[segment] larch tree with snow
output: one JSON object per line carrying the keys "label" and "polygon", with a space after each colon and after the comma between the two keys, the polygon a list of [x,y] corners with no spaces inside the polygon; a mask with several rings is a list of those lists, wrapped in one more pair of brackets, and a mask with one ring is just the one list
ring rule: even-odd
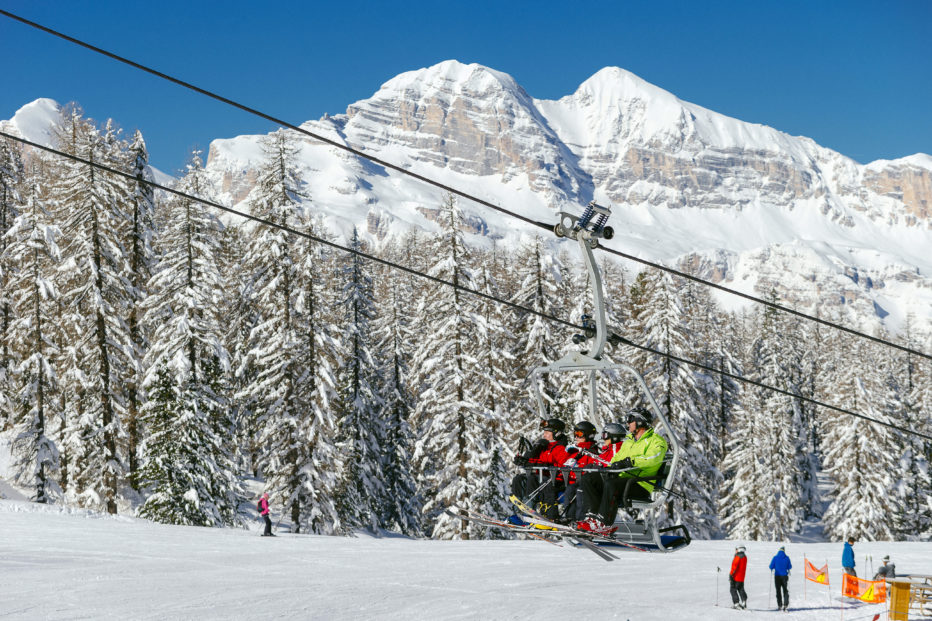
{"label": "larch tree with snow", "polygon": [[448,194],[440,208],[441,233],[430,249],[435,262],[427,273],[452,284],[428,288],[420,298],[417,329],[422,341],[413,361],[415,388],[419,395],[413,416],[417,439],[413,460],[420,493],[424,500],[424,518],[432,537],[442,539],[469,538],[477,529],[472,525],[451,517],[443,511],[450,506],[479,510],[474,504],[475,496],[485,480],[480,456],[487,451],[488,421],[471,391],[477,370],[475,346],[475,302],[457,287],[473,288],[472,274],[469,268],[470,253],[463,240],[462,216],[455,198]]}
{"label": "larch tree with snow", "polygon": [[147,285],[152,276],[156,259],[153,247],[155,232],[154,223],[155,199],[152,186],[148,183],[152,181],[152,173],[148,163],[148,152],[141,132],[137,130],[126,153],[129,160],[127,167],[132,170],[134,180],[127,185],[131,209],[126,250],[129,254],[127,279],[130,287],[130,295],[127,321],[131,346],[129,375],[126,382],[128,475],[131,483],[135,485],[135,476],[139,468],[138,451],[141,440],[140,409],[146,398],[141,390],[145,370],[143,366],[149,338],[142,306],[148,294]]}
{"label": "larch tree with snow", "polygon": [[342,313],[342,348],[346,355],[346,362],[336,374],[339,398],[335,404],[338,415],[338,449],[345,458],[336,500],[344,529],[367,528],[374,532],[383,527],[380,510],[387,504],[387,490],[384,482],[383,453],[386,440],[385,403],[381,393],[383,382],[378,361],[373,350],[373,323],[377,317],[370,266],[358,253],[368,252],[354,227],[349,247],[352,252],[339,260],[339,276],[344,286],[337,304]]}
{"label": "larch tree with snow", "polygon": [[[853,536],[866,541],[894,539],[895,527],[893,517],[896,513],[895,481],[899,478],[898,465],[902,447],[898,432],[886,426],[823,408],[818,415],[823,440],[824,470],[831,476],[831,487],[828,494],[830,503],[823,517],[826,535],[838,539]],[[842,335],[836,355],[841,357],[829,382],[834,388],[828,403],[886,423],[891,422],[881,407],[883,392],[882,379],[878,372],[880,364],[869,347],[863,341]]]}
{"label": "larch tree with snow", "polygon": [[[63,445],[69,459],[68,495],[81,505],[116,513],[127,470],[125,459],[119,449],[125,438],[125,380],[129,373],[130,338],[125,320],[126,310],[131,294],[125,276],[128,270],[122,243],[128,223],[125,187],[120,178],[84,162],[61,160],[52,190],[56,215],[63,232],[62,261],[56,282],[63,308],[62,325],[64,333],[63,369],[59,376],[65,392],[65,434]],[[85,161],[110,166],[116,157],[113,150],[121,147],[106,140],[94,125],[73,107],[56,133],[62,150]]]}
{"label": "larch tree with snow", "polygon": [[[728,477],[720,506],[725,516],[723,520],[732,537],[757,540],[786,540],[790,533],[798,532],[806,512],[800,501],[803,494],[803,480],[797,462],[797,453],[805,448],[805,434],[801,429],[798,404],[796,398],[752,385],[745,388],[742,401],[743,417],[733,419],[733,430],[724,464]],[[751,345],[748,375],[751,380],[792,391],[794,387],[788,385],[789,378],[799,375],[792,370],[797,361],[787,357],[784,348],[786,335],[776,311],[768,307],[763,313],[758,330],[759,337]]]}
{"label": "larch tree with snow", "polygon": [[22,190],[25,182],[24,165],[19,151],[8,139],[0,138],[0,432],[12,422],[14,414],[13,393],[14,395],[13,372],[17,362],[14,358],[12,324],[14,320],[13,312],[12,291],[10,283],[17,266],[8,249],[11,243],[11,237],[7,235],[13,225],[23,201]]}
{"label": "larch tree with snow", "polygon": [[[521,246],[516,253],[514,270],[518,285],[513,302],[535,312],[517,311],[509,329],[515,338],[513,353],[517,363],[515,372],[518,378],[525,378],[521,386],[524,398],[519,397],[512,414],[513,420],[512,426],[520,435],[531,437],[538,435],[538,407],[530,395],[530,373],[535,367],[549,364],[559,359],[562,354],[561,346],[565,340],[563,332],[556,332],[552,320],[545,319],[542,315],[564,317],[564,310],[572,305],[572,301],[558,299],[561,267],[556,257],[544,247],[543,239],[536,236]],[[573,407],[566,403],[557,379],[546,375],[540,377],[540,387],[547,418],[567,415]]]}
{"label": "larch tree with snow", "polygon": [[256,316],[237,365],[238,372],[250,374],[236,397],[253,408],[258,431],[259,465],[272,501],[289,517],[294,531],[330,534],[342,524],[334,503],[337,477],[341,464],[336,452],[335,393],[334,363],[340,359],[339,345],[324,326],[330,322],[329,302],[320,291],[329,269],[321,252],[299,233],[318,233],[309,217],[296,162],[299,146],[289,132],[280,129],[262,140],[263,158],[258,170],[257,183],[249,199],[251,214],[278,226],[258,226],[249,235],[250,242],[243,263],[245,306]]}
{"label": "larch tree with snow", "polygon": [[51,278],[60,260],[60,254],[57,243],[60,231],[37,196],[38,188],[34,187],[29,199],[6,235],[8,244],[4,251],[18,268],[7,283],[13,309],[10,330],[16,336],[15,344],[22,357],[10,386],[15,388],[15,416],[14,435],[11,447],[17,482],[33,490],[31,498],[36,502],[45,503],[60,496],[61,491],[56,479],[60,463],[58,447],[51,432],[52,422],[60,417],[56,396],[57,380],[53,359],[57,352],[53,339],[57,293]]}
{"label": "larch tree with snow", "polygon": [[[380,355],[385,432],[382,450],[382,467],[386,492],[380,514],[385,527],[412,536],[421,534],[420,515],[422,505],[409,459],[414,445],[414,436],[409,420],[413,412],[415,399],[411,391],[409,365],[416,336],[411,329],[414,300],[414,284],[410,275],[393,273],[383,269],[375,282],[377,300],[381,301],[379,314],[373,328],[374,335]],[[397,260],[401,254],[391,242],[384,252],[392,260]]]}
{"label": "larch tree with snow", "polygon": [[[227,403],[229,359],[222,342],[223,326],[218,311],[222,286],[217,254],[222,223],[201,203],[186,197],[177,197],[167,207],[167,223],[160,240],[160,261],[148,285],[152,292],[145,304],[146,317],[153,324],[151,344],[145,364],[146,372],[143,388],[150,395],[141,412],[148,434],[141,448],[142,460],[139,477],[141,487],[148,495],[138,512],[141,516],[165,523],[216,526],[238,523],[238,507],[243,495],[229,440],[232,431]],[[210,199],[213,193],[196,150],[177,189],[187,195]]]}
{"label": "larch tree with snow", "polygon": [[[670,424],[678,434],[682,453],[678,487],[682,495],[671,498],[664,510],[673,521],[687,523],[698,536],[713,536],[720,530],[715,508],[720,473],[710,460],[710,449],[716,441],[714,422],[705,418],[710,408],[700,407],[702,399],[696,376],[689,367],[666,356],[640,352],[632,356],[632,366],[640,370],[659,407],[663,410]],[[655,350],[683,359],[689,359],[691,339],[680,294],[682,288],[668,273],[657,270],[646,270],[636,278],[633,296],[631,327],[636,335],[633,340]]]}

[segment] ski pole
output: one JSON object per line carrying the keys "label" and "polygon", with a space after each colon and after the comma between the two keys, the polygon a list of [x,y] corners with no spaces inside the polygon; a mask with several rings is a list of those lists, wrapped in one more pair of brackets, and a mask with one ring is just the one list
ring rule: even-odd
{"label": "ski pole", "polygon": [[719,605],[719,577],[721,569],[717,565],[716,570],[717,570],[716,577],[716,599],[715,606],[718,607]]}

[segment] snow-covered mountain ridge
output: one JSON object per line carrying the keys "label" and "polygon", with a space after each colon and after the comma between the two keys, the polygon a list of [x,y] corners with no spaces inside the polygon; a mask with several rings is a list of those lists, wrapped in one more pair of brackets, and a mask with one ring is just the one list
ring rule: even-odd
{"label": "snow-covered mountain ridge", "polygon": [[[586,81],[572,94],[555,101],[533,99],[509,75],[478,65],[449,61],[391,78],[371,98],[351,104],[345,113],[306,123],[304,127],[538,220],[554,220],[556,210],[575,211],[592,199],[613,205],[616,236],[610,246],[670,265],[695,266],[702,275],[749,293],[764,294],[774,285],[781,299],[804,310],[831,306],[853,325],[872,331],[881,321],[896,331],[909,311],[925,326],[932,320],[932,262],[927,251],[932,234],[932,157],[923,154],[862,165],[805,137],[794,137],[769,127],[743,122],[684,101],[620,68],[604,68]],[[350,223],[365,224],[375,240],[405,226],[432,227],[421,208],[438,204],[437,192],[425,185],[308,139],[303,154],[311,198],[343,231]],[[233,203],[244,199],[252,184],[250,173],[259,156],[255,136],[213,141],[207,166]],[[463,205],[480,222],[473,230],[508,239],[529,229],[479,206]]]}
{"label": "snow-covered mountain ridge", "polygon": [[[862,165],[805,137],[794,137],[767,126],[742,122],[682,100],[620,68],[604,68],[580,85],[576,92],[554,101],[531,98],[510,75],[478,65],[448,61],[389,79],[371,98],[348,105],[346,113],[306,122],[303,127],[537,220],[555,220],[556,210],[578,211],[592,198],[614,207],[612,222],[618,234],[609,246],[651,260],[685,267],[741,291],[762,295],[775,286],[781,300],[803,310],[837,314],[851,326],[871,331],[883,323],[897,331],[908,312],[928,329],[932,317],[932,156],[920,154]],[[310,201],[343,234],[356,224],[373,242],[411,226],[433,231],[432,213],[442,198],[435,188],[304,136],[300,162]],[[207,166],[225,201],[236,204],[245,200],[254,183],[254,168],[262,156],[257,135],[212,141]],[[543,233],[483,207],[464,203],[476,243]]]}

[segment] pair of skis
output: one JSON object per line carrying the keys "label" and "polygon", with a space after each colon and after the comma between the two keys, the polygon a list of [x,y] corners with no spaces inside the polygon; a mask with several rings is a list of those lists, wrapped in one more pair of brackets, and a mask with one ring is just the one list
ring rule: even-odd
{"label": "pair of skis", "polygon": [[556,523],[547,519],[515,496],[509,498],[517,509],[523,521],[527,522],[527,526],[521,526],[473,511],[456,508],[449,508],[446,512],[453,517],[471,522],[512,532],[524,534],[560,547],[559,543],[553,541],[550,537],[565,541],[586,548],[608,562],[621,558],[597,544],[602,543],[622,546],[639,551],[648,551],[638,546],[621,541],[609,536],[603,536],[576,529],[566,525]]}
{"label": "pair of skis", "polygon": [[588,548],[589,543],[598,550],[615,558],[620,558],[595,544],[602,543],[620,546],[643,552],[648,552],[646,548],[622,541],[610,535],[601,535],[586,531],[582,531],[570,526],[556,523],[547,519],[514,495],[511,495],[509,499],[523,515],[524,520],[541,526],[547,527],[559,534],[578,542]]}

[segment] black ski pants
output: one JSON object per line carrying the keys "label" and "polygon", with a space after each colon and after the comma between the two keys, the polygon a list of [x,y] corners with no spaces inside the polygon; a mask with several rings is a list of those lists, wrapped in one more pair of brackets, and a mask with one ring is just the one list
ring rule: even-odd
{"label": "black ski pants", "polygon": [[552,471],[531,470],[527,472],[520,473],[515,476],[512,483],[512,492],[519,498],[528,503],[548,519],[553,520],[559,518],[559,510],[558,493],[563,490],[564,485],[562,481],[554,479]]}
{"label": "black ski pants", "polygon": [[788,576],[775,576],[774,577],[777,603],[778,608],[788,607],[789,603],[789,595],[787,586],[788,584]]}
{"label": "black ski pants", "polygon": [[[583,475],[581,483],[586,503],[590,511],[596,511],[600,516],[603,523],[609,525],[615,521],[621,500],[628,482],[628,477],[620,476],[616,473],[607,473],[591,472]],[[632,483],[629,495],[629,500],[649,500],[651,494],[638,483]]]}
{"label": "black ski pants", "polygon": [[730,591],[732,598],[734,604],[744,604],[748,598],[744,588],[744,582],[739,582],[732,580],[730,582]]}
{"label": "black ski pants", "polygon": [[266,536],[272,536],[272,525],[271,520],[269,514],[263,515],[265,523],[265,529],[263,535]]}
{"label": "black ski pants", "polygon": [[577,482],[567,486],[564,496],[563,502],[564,506],[564,517],[572,521],[583,521],[589,510],[579,478]]}

